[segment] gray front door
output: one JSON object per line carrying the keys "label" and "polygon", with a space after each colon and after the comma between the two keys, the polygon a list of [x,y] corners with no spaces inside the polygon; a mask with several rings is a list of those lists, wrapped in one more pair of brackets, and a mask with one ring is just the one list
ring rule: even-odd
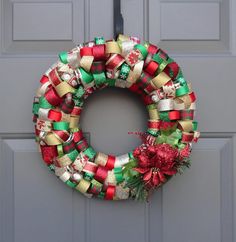
{"label": "gray front door", "polygon": [[[58,52],[71,49],[76,44],[102,35],[107,39],[111,39],[113,35],[112,0],[36,0],[1,0],[0,45],[0,133],[1,143],[0,158],[0,242],[122,242],[236,242],[235,212],[236,188],[235,151],[235,123],[236,115],[235,108],[236,100],[235,96],[236,84],[235,79],[236,55],[236,4],[234,0],[204,0],[200,1],[192,0],[122,0],[122,8],[125,34],[138,36],[160,46],[180,64],[187,78],[192,84],[198,98],[197,117],[202,136],[198,144],[194,146],[192,157],[192,167],[181,176],[177,176],[153,195],[149,203],[142,203],[130,201],[112,202],[86,198],[66,186],[47,170],[41,159],[34,141],[31,107],[34,94],[38,86],[40,77],[56,59]],[[126,152],[136,146],[139,141],[127,132],[145,130],[147,115],[141,102],[127,91],[113,90],[105,90],[96,94],[87,101],[82,120],[82,127],[87,133],[94,148],[109,153],[117,154]]]}

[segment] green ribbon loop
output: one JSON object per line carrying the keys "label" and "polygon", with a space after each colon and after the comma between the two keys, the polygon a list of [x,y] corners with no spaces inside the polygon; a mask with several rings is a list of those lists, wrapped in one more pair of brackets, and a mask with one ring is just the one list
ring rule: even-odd
{"label": "green ribbon loop", "polygon": [[138,49],[142,55],[143,59],[145,59],[147,57],[148,53],[147,49],[145,48],[146,47],[140,44],[136,44],[134,47],[134,49]]}
{"label": "green ribbon loop", "polygon": [[79,86],[77,90],[76,88],[76,92],[72,95],[76,98],[82,98],[85,93],[85,91],[83,87],[81,86]]}
{"label": "green ribbon loop", "polygon": [[91,159],[93,159],[95,157],[96,153],[96,152],[91,146],[87,148],[83,153]]}
{"label": "green ribbon loop", "polygon": [[62,122],[64,121],[60,122],[53,122],[53,129],[56,130],[68,130],[69,128],[69,123],[67,122]]}
{"label": "green ribbon loop", "polygon": [[123,178],[122,167],[118,167],[114,168],[114,173],[117,183],[119,183],[123,181]]}
{"label": "green ribbon loop", "polygon": [[69,180],[68,180],[65,182],[69,187],[74,188],[78,185],[77,184]]}
{"label": "green ribbon loop", "polygon": [[36,115],[38,115],[38,111],[40,106],[39,103],[33,103],[32,109],[32,113]]}
{"label": "green ribbon loop", "polygon": [[[184,82],[182,79],[184,79],[183,74],[181,69],[179,67],[179,71],[177,75],[175,81],[174,79],[175,84],[177,82],[181,82],[179,83]],[[182,83],[184,84],[182,85],[187,84],[185,80],[185,83]]]}
{"label": "green ribbon loop", "polygon": [[130,66],[125,63],[123,64],[122,64],[119,76],[120,78],[121,79],[126,80],[129,74],[131,68],[130,67]]}
{"label": "green ribbon loop", "polygon": [[161,120],[166,121],[170,121],[169,116],[169,111],[161,111],[160,113],[159,111],[159,116]]}
{"label": "green ribbon loop", "polygon": [[152,60],[156,62],[160,65],[164,60],[163,57],[162,59],[159,53],[157,53],[153,55]]}
{"label": "green ribbon loop", "polygon": [[81,72],[82,79],[84,82],[88,84],[89,83],[93,81],[93,75],[87,72],[82,68],[79,68],[80,74]]}
{"label": "green ribbon loop", "polygon": [[79,154],[79,153],[75,148],[74,150],[67,154],[67,155],[70,159],[73,163],[77,157]]}
{"label": "green ribbon loop", "polygon": [[39,108],[48,109],[50,109],[54,107],[45,99],[47,98],[41,97],[39,99]]}
{"label": "green ribbon loop", "polygon": [[66,52],[60,52],[59,54],[59,58],[62,63],[67,64],[68,62],[68,53]]}
{"label": "green ribbon loop", "polygon": [[128,154],[129,158],[130,159],[134,159],[133,152],[129,152]]}
{"label": "green ribbon loop", "polygon": [[98,195],[98,198],[104,199],[105,195],[105,193],[104,192],[100,192]]}
{"label": "green ribbon loop", "polygon": [[84,179],[88,181],[91,181],[93,179],[94,175],[91,173],[85,172],[84,175]]}
{"label": "green ribbon loop", "polygon": [[149,128],[147,129],[147,133],[151,134],[152,136],[157,137],[159,133],[159,131],[158,130],[154,130]]}
{"label": "green ribbon loop", "polygon": [[179,77],[176,81],[180,83],[181,86],[183,86],[187,85],[187,83],[184,77]]}
{"label": "green ribbon loop", "polygon": [[189,93],[189,89],[188,85],[184,85],[184,86],[179,87],[181,88],[176,89],[176,96],[179,97],[177,96],[182,96]]}
{"label": "green ribbon loop", "polygon": [[105,42],[104,37],[95,37],[95,39],[94,40],[96,45],[105,44]]}
{"label": "green ribbon loop", "polygon": [[106,76],[104,72],[99,73],[93,74],[93,77],[96,85],[98,86],[104,84],[106,81]]}
{"label": "green ribbon loop", "polygon": [[192,123],[193,127],[193,131],[197,131],[198,127],[198,122],[197,121],[193,121]]}
{"label": "green ribbon loop", "polygon": [[114,87],[116,82],[116,79],[112,79],[108,78],[107,77],[106,82],[108,85],[108,87]]}
{"label": "green ribbon loop", "polygon": [[82,99],[78,98],[76,99],[74,99],[75,106],[82,107],[84,103],[84,101]]}

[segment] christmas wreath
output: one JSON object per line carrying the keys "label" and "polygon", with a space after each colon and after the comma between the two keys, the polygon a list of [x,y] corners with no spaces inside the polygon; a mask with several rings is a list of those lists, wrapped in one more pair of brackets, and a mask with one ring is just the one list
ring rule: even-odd
{"label": "christmas wreath", "polygon": [[[182,72],[177,63],[158,47],[148,42],[141,44],[138,38],[119,35],[116,41],[112,40],[105,41],[103,37],[98,37],[93,41],[79,45],[70,51],[60,53],[58,61],[48,69],[41,79],[41,84],[33,101],[33,120],[35,124],[36,141],[42,154],[42,158],[50,170],[66,184],[89,197],[96,197],[110,200],[129,199],[147,199],[150,193],[164,184],[174,175],[183,171],[185,167],[190,167],[191,143],[198,140],[197,122],[193,121],[195,109],[195,102],[196,98],[190,84],[186,82]],[[142,135],[143,144],[127,154],[115,156],[97,152],[87,143],[79,124],[79,120],[85,99],[96,90],[107,87],[127,88],[141,97],[149,113],[148,128],[146,133]]]}

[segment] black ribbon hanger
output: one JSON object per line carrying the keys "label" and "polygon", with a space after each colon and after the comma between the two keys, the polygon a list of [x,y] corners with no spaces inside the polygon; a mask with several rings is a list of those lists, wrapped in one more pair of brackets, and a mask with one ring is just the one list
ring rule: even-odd
{"label": "black ribbon hanger", "polygon": [[114,30],[114,39],[116,39],[117,38],[119,34],[123,34],[123,17],[121,11],[121,1],[119,0],[113,0],[113,9],[114,27],[113,26]]}

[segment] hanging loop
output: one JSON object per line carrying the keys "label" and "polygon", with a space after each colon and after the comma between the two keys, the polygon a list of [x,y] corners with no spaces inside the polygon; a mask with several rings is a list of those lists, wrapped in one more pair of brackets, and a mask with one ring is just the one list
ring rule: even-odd
{"label": "hanging loop", "polygon": [[119,0],[113,0],[113,7],[114,13],[113,11],[114,25],[114,37],[115,39],[119,36],[118,35],[123,33],[123,17],[121,13],[121,1]]}

